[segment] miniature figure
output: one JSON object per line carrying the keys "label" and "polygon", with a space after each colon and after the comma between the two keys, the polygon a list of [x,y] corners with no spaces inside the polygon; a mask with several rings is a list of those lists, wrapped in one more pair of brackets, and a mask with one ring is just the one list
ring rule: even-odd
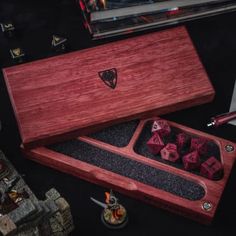
{"label": "miniature figure", "polygon": [[111,193],[105,192],[105,194],[106,198],[105,203],[103,203],[91,197],[90,199],[98,205],[104,208],[104,209],[101,215],[101,219],[104,225],[109,228],[114,229],[120,229],[124,227],[128,222],[128,218],[126,209],[120,204],[119,205],[118,200],[114,195],[111,189],[110,192]]}

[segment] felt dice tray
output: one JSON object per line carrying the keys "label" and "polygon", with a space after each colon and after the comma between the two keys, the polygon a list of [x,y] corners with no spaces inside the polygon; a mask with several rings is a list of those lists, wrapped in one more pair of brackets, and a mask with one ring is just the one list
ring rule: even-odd
{"label": "felt dice tray", "polygon": [[[219,185],[200,176],[193,173],[188,173],[179,168],[145,157],[145,153],[136,154],[134,144],[142,129],[142,124],[132,120],[163,114],[212,101],[214,97],[214,90],[201,63],[189,36],[184,26],[172,29],[153,33],[63,55],[3,69],[4,77],[17,121],[22,140],[23,150],[27,157],[49,166],[98,184],[113,188],[129,195],[182,214],[204,223],[209,223],[213,216],[232,164],[226,161],[228,170],[225,174]],[[76,137],[89,134],[106,127],[128,121],[132,121],[123,125],[124,134],[119,128],[113,127],[95,134],[97,139],[82,137],[78,140],[66,141]],[[113,70],[116,75],[116,86],[110,86],[100,78],[101,73]],[[207,198],[211,200],[214,206],[210,212],[202,211],[201,205]],[[120,136],[114,135],[118,129]],[[110,164],[106,162],[109,157]],[[116,147],[118,142],[121,147]],[[66,143],[56,144],[63,141]]]}
{"label": "felt dice tray", "polygon": [[[223,176],[218,180],[212,180],[200,175],[199,171],[185,171],[181,162],[173,163],[161,159],[160,155],[154,155],[147,151],[146,141],[151,137],[151,124],[154,119],[148,119],[139,121],[133,121],[110,127],[95,133],[88,136],[84,136],[71,140],[33,149],[23,149],[26,156],[31,159],[43,164],[86,180],[121,192],[135,198],[139,199],[157,206],[190,218],[204,224],[210,224],[214,216],[235,159],[235,151],[229,152],[225,150],[226,145],[236,145],[229,141],[206,134],[172,122],[168,122],[173,132],[180,131],[185,133],[193,137],[205,138],[210,140],[210,148],[206,158],[214,155],[223,164],[224,172]],[[210,203],[212,207],[210,210],[205,210],[203,206],[206,203]]]}
{"label": "felt dice tray", "polygon": [[[148,34],[71,53],[3,69],[4,76],[15,113],[23,143],[26,148],[52,143],[88,133],[106,126],[138,118],[149,117],[166,113],[205,103],[211,101],[214,96],[214,90],[200,61],[186,29],[182,27]],[[108,86],[107,80],[112,79],[108,76],[103,76],[105,71],[109,72],[113,71],[113,77],[117,77],[112,84],[117,86]]]}

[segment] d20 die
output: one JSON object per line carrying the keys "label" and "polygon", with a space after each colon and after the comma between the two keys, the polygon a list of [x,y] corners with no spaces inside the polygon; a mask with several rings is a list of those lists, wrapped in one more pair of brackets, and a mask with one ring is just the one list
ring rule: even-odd
{"label": "d20 die", "polygon": [[200,165],[200,159],[199,155],[197,151],[193,151],[195,152],[192,152],[184,156],[183,155],[182,161],[183,159],[184,169],[189,170],[197,169]]}
{"label": "d20 die", "polygon": [[147,143],[148,148],[151,153],[154,154],[158,154],[160,151],[164,146],[164,144],[162,140],[158,134],[159,133],[154,133],[152,137],[151,137]]}
{"label": "d20 die", "polygon": [[177,146],[174,144],[169,143],[160,151],[162,159],[167,160],[172,162],[176,162],[179,158],[179,155],[177,151]]}
{"label": "d20 die", "polygon": [[202,138],[192,138],[191,140],[191,144],[190,151],[198,151],[199,154],[202,155],[206,154],[208,150],[207,145],[207,140]]}
{"label": "d20 die", "polygon": [[161,119],[157,119],[159,120],[155,120],[153,123],[151,132],[152,131],[153,133],[157,133],[156,132],[161,136],[163,137],[169,134],[170,134],[171,130],[171,129],[167,121]]}
{"label": "d20 die", "polygon": [[186,147],[190,140],[190,138],[187,134],[183,133],[179,133],[177,136],[176,142],[177,144],[178,150],[179,152],[183,150],[182,149]]}
{"label": "d20 die", "polygon": [[218,179],[222,176],[223,172],[223,167],[220,161],[219,161],[214,157],[213,156],[201,164],[201,168],[200,171],[201,175],[202,175],[210,179],[214,180]]}

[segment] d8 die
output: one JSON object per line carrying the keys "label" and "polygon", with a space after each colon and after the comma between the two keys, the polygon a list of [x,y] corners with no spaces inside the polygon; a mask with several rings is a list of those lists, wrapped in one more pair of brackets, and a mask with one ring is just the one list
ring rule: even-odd
{"label": "d8 die", "polygon": [[177,136],[176,143],[177,143],[178,151],[182,151],[182,149],[186,147],[190,139],[190,138],[187,134],[183,133],[179,133]]}
{"label": "d8 die", "polygon": [[199,155],[197,151],[193,151],[195,152],[192,152],[183,156],[182,161],[183,159],[184,169],[189,170],[197,169],[200,165],[200,159]]}
{"label": "d8 die", "polygon": [[171,130],[169,125],[167,121],[160,119],[159,120],[155,120],[153,123],[151,132],[152,131],[153,133],[156,132],[161,136],[163,137],[169,134],[170,134]]}
{"label": "d8 die", "polygon": [[147,143],[148,148],[151,153],[154,154],[158,154],[160,151],[164,146],[164,144],[162,140],[158,134],[159,133],[154,133],[152,137],[151,137]]}
{"label": "d8 die", "polygon": [[206,154],[208,150],[206,149],[208,149],[207,146],[207,140],[202,138],[192,138],[191,140],[191,144],[190,151],[196,151],[194,150],[198,151],[199,154],[202,155]]}
{"label": "d8 die", "polygon": [[201,164],[201,168],[200,171],[201,175],[202,175],[212,180],[217,179],[221,177],[223,173],[223,167],[220,161],[219,161],[214,157],[213,156]]}
{"label": "d8 die", "polygon": [[169,143],[161,150],[160,154],[161,152],[161,155],[162,159],[167,160],[172,162],[176,162],[179,158],[179,155],[177,151],[177,146],[174,144]]}

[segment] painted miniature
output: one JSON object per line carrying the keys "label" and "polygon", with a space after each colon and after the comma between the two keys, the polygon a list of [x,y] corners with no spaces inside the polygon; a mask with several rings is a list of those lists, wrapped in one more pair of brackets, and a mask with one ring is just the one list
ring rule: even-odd
{"label": "painted miniature", "polygon": [[106,198],[105,203],[103,203],[91,197],[91,200],[97,204],[98,205],[104,208],[101,215],[101,219],[104,225],[109,228],[114,229],[120,229],[124,227],[125,227],[128,222],[128,217],[126,209],[122,205],[118,203],[118,200],[113,193],[111,189],[110,192],[111,193],[105,192],[105,194]]}

